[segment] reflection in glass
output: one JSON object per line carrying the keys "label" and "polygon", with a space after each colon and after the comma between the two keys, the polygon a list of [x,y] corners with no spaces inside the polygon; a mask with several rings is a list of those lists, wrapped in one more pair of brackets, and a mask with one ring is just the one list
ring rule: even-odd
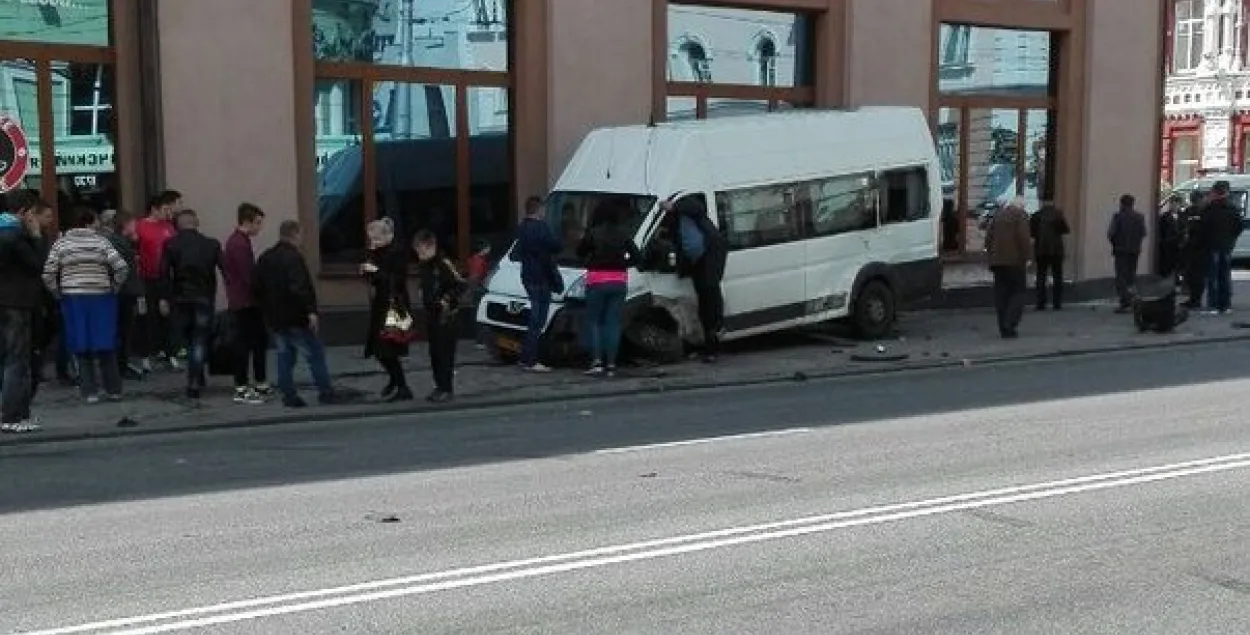
{"label": "reflection in glass", "polygon": [[0,41],[10,40],[56,44],[106,46],[110,44],[109,11],[110,0],[35,1],[27,0],[0,0]]}
{"label": "reflection in glass", "polygon": [[313,0],[313,45],[316,58],[323,61],[360,62],[409,67],[425,67],[449,69],[505,71],[508,66],[507,46],[508,2],[503,0]]}
{"label": "reflection in glass", "polygon": [[958,209],[959,198],[960,162],[960,110],[951,108],[943,108],[939,111],[936,142],[941,172],[941,184],[944,202],[941,220],[942,238],[942,250],[948,252],[960,251],[960,221],[968,216],[965,212]]}
{"label": "reflection in glass", "polygon": [[1200,143],[1198,133],[1176,135],[1171,141],[1172,184],[1179,184],[1197,178],[1201,159],[1199,149]]}
{"label": "reflection in glass", "polygon": [[679,97],[669,96],[666,100],[666,120],[673,121],[692,120],[697,118],[697,99],[693,97]]}
{"label": "reflection in glass", "polygon": [[435,233],[443,249],[453,252],[456,243],[457,219],[456,187],[457,183],[455,89],[451,86],[416,84],[396,82],[375,83],[373,99],[374,153],[378,217],[392,218],[398,236],[406,241],[419,230],[429,230]]}
{"label": "reflection in glass", "polygon": [[507,88],[469,87],[467,96],[470,138],[469,143],[470,176],[469,233],[471,247],[481,244],[490,245],[496,257],[506,248],[512,234],[514,219],[511,202],[512,178],[508,139],[509,106]]}
{"label": "reflection in glass", "polygon": [[944,94],[985,93],[1009,94],[1014,96],[1047,97],[1051,94],[1052,36],[1049,32],[1004,29],[962,25],[942,24],[939,35],[939,90]]}
{"label": "reflection in glass", "polygon": [[323,260],[330,262],[352,262],[365,250],[363,194],[365,190],[363,167],[360,109],[362,86],[360,81],[321,81],[317,82],[314,90],[315,148],[318,173],[317,184],[317,202],[320,250]]}
{"label": "reflection in glass", "polygon": [[1039,208],[1042,201],[1052,199],[1050,167],[1048,156],[1051,144],[1051,113],[1043,108],[1026,111],[1026,129],[1025,163],[1024,167],[1025,181],[1022,193],[1031,211]]}
{"label": "reflection in glass", "polygon": [[62,225],[68,219],[64,217],[75,205],[85,205],[99,210],[117,208],[119,201],[113,122],[114,73],[111,65],[52,62],[52,95],[58,199],[58,210],[62,216]]}
{"label": "reflection in glass", "polygon": [[968,252],[981,252],[984,247],[984,221],[1000,206],[1008,202],[1018,193],[1022,193],[1022,185],[1017,180],[1019,110],[1011,109],[970,109],[967,138],[969,163],[966,176],[968,180],[968,200],[974,218],[969,218],[966,227],[966,240],[965,247]]}
{"label": "reflection in glass", "polygon": [[38,84],[34,62],[29,60],[17,59],[13,60],[0,60],[0,115],[8,116],[18,122],[27,140],[29,157],[35,158],[33,164],[29,159],[24,167],[26,176],[17,187],[22,188],[40,189],[41,180],[38,170],[38,161],[40,142],[40,135],[38,109]]}
{"label": "reflection in glass", "polygon": [[755,100],[724,98],[708,98],[707,103],[707,118],[713,118],[749,114],[760,114],[768,112],[768,100]]}
{"label": "reflection in glass", "polygon": [[812,20],[805,14],[678,4],[670,4],[668,10],[668,31],[671,37],[668,64],[668,81],[787,87],[812,85]]}

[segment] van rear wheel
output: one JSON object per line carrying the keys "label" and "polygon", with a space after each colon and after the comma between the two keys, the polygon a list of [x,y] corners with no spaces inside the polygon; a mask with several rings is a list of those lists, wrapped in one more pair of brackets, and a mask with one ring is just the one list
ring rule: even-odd
{"label": "van rear wheel", "polygon": [[854,301],[852,321],[857,336],[863,339],[874,340],[885,338],[893,332],[896,315],[895,299],[890,288],[880,280],[873,280],[866,283]]}

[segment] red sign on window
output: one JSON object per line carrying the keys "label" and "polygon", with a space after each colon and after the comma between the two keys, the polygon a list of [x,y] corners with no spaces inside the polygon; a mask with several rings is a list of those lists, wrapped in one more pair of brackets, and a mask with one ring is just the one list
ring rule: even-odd
{"label": "red sign on window", "polygon": [[29,144],[25,133],[17,120],[9,116],[0,114],[0,193],[11,191],[20,185],[27,172],[29,163]]}

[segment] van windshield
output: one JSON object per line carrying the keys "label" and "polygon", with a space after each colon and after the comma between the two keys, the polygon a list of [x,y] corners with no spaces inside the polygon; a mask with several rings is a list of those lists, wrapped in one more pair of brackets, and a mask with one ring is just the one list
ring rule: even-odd
{"label": "van windshield", "polygon": [[[1243,218],[1245,219],[1248,194],[1246,190],[1239,190],[1233,189],[1229,191],[1229,202],[1235,207],[1242,211]],[[1210,192],[1210,188],[1197,188],[1198,192],[1205,196]]]}
{"label": "van windshield", "polygon": [[564,192],[558,191],[551,194],[547,203],[547,220],[553,231],[562,241],[564,248],[557,258],[557,264],[570,267],[580,267],[585,265],[577,255],[577,249],[587,228],[597,222],[612,209],[620,210],[617,217],[630,235],[634,235],[656,202],[656,197],[643,195],[602,193],[598,192]]}

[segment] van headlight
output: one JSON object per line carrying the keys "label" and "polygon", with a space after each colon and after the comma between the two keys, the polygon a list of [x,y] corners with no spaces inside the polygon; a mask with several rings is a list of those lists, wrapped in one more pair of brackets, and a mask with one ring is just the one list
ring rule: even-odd
{"label": "van headlight", "polygon": [[567,298],[578,299],[584,299],[586,290],[586,279],[585,275],[582,275],[569,285],[565,295]]}

